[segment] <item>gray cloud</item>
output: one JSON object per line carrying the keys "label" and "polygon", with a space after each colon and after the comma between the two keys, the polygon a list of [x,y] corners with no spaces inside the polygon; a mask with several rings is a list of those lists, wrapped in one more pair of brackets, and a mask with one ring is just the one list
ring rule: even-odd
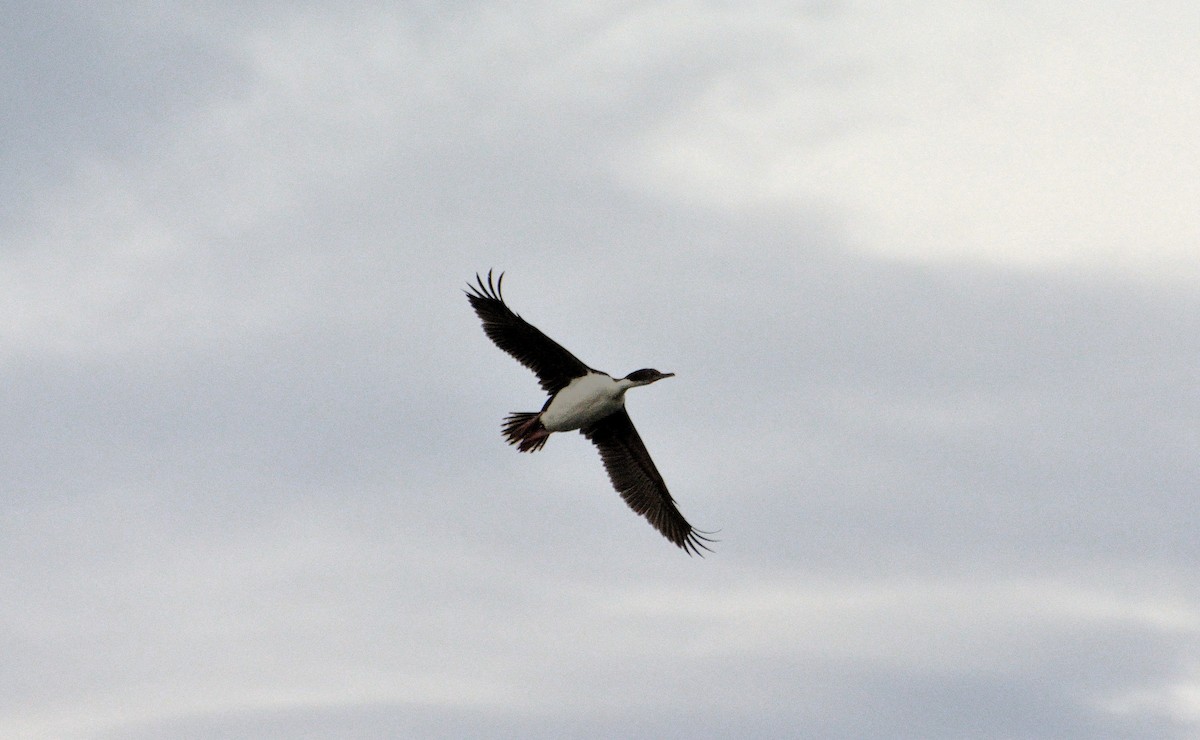
{"label": "gray cloud", "polygon": [[[0,730],[7,735],[71,737],[514,736],[1186,737],[1194,733],[1197,629],[1194,376],[1197,293],[1188,281],[878,255],[847,228],[857,214],[820,197],[793,208],[751,197],[738,207],[684,195],[626,167],[715,84],[735,91],[747,75],[843,89],[852,109],[857,78],[829,76],[860,48],[799,43],[845,26],[850,9],[813,7],[798,16],[704,4],[688,19],[654,5],[603,11],[547,5],[510,14],[486,5],[404,11],[262,5],[185,15],[25,18],[5,55],[60,85],[4,124],[29,157],[59,162],[37,172],[38,189],[0,212],[4,352],[0,612]],[[618,373],[651,364],[679,375],[629,398],[631,412],[686,515],[721,534],[716,554],[702,561],[681,556],[619,502],[585,439],[563,435],[535,456],[517,456],[499,439],[500,418],[543,401],[531,376],[486,341],[459,290],[477,270],[509,269],[505,293],[518,311],[595,366]],[[97,120],[86,130],[39,119]]]}

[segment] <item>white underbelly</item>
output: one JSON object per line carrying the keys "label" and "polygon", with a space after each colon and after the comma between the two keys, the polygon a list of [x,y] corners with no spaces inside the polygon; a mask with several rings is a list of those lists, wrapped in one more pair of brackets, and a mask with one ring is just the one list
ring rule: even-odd
{"label": "white underbelly", "polygon": [[540,420],[546,429],[553,432],[578,429],[610,415],[623,407],[623,389],[611,377],[601,374],[590,374],[575,379],[558,393],[541,415]]}

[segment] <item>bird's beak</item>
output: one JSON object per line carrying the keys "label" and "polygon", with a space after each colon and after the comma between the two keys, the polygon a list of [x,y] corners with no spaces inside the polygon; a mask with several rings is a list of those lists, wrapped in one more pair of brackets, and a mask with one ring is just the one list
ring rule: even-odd
{"label": "bird's beak", "polygon": [[662,373],[659,379],[663,378],[674,377],[675,373],[671,372],[673,373]]}

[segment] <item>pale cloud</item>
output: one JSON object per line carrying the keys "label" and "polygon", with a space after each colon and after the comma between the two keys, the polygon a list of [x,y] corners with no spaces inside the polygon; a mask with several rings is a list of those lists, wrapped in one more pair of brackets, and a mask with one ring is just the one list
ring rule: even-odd
{"label": "pale cloud", "polygon": [[1200,76],[1200,64],[1189,50],[1197,11],[1184,3],[1151,10],[1106,4],[1056,4],[1024,7],[934,4],[869,9],[852,5],[816,47],[827,53],[816,63],[808,39],[788,32],[788,24],[765,23],[758,29],[766,39],[791,38],[788,53],[718,78],[673,118],[656,127],[636,159],[622,163],[668,196],[732,209],[754,208],[774,214],[820,202],[844,215],[848,239],[861,249],[906,259],[957,262],[963,260],[1036,269],[1081,269],[1162,279],[1200,276],[1195,245],[1200,239],[1200,178],[1200,147],[1193,133],[1200,124],[1200,104],[1192,93]]}
{"label": "pale cloud", "polygon": [[1104,703],[1105,709],[1117,715],[1135,716],[1151,714],[1170,717],[1182,725],[1200,723],[1200,683],[1193,679],[1164,684],[1151,688],[1142,689],[1115,697]]}

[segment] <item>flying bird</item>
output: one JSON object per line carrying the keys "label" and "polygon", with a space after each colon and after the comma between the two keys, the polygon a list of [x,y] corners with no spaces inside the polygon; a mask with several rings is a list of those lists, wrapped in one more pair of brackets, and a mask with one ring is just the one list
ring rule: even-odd
{"label": "flying bird", "polygon": [[654,369],[639,369],[620,379],[590,367],[510,309],[501,295],[503,272],[494,283],[490,270],[486,284],[477,272],[476,283],[465,292],[486,333],[494,343],[536,374],[544,391],[551,394],[539,412],[512,412],[502,424],[507,441],[524,453],[541,449],[551,433],[578,430],[595,444],[614,488],[634,511],[648,520],[664,537],[690,554],[701,554],[714,541],[688,523],[677,507],[626,411],[623,401],[627,390],[674,376]]}

